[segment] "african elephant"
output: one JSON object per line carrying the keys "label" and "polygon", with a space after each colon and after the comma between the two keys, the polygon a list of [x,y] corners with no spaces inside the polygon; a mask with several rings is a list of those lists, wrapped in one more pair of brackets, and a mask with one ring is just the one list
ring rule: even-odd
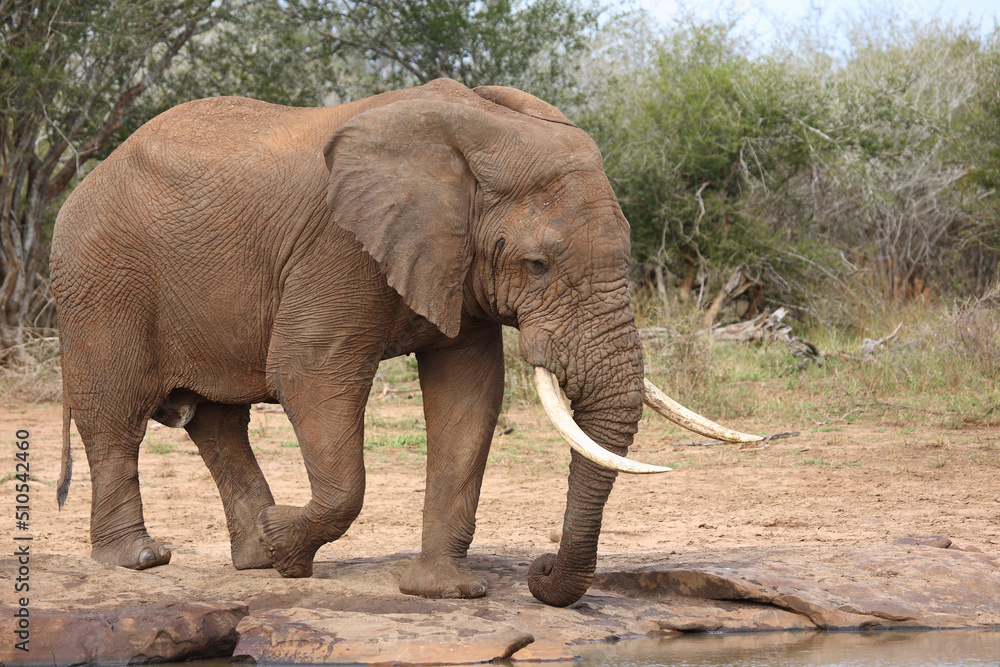
{"label": "african elephant", "polygon": [[[630,230],[604,172],[597,145],[555,108],[523,92],[503,87],[469,88],[443,79],[330,108],[289,108],[241,98],[204,99],[180,105],[146,123],[85,178],[59,212],[52,243],[51,268],[63,357],[64,415],[63,473],[56,498],[63,503],[70,479],[69,424],[74,418],[89,460],[93,490],[91,516],[92,558],[140,570],[169,562],[170,551],[145,531],[137,469],[139,447],[149,418],[187,429],[220,489],[237,568],[275,567],[284,577],[309,577],[317,548],[342,536],[360,511],[364,494],[363,417],[373,379],[381,359],[415,352],[427,420],[427,473],[421,552],[401,577],[402,592],[427,596],[481,597],[487,582],[466,566],[484,468],[503,397],[502,325],[520,328],[520,353],[536,370],[541,393],[560,431],[573,441],[568,500],[559,554],[539,557],[529,569],[530,590],[552,606],[578,601],[592,581],[603,508],[619,468],[642,473],[657,470],[623,458],[637,428],[644,400],[667,405],[644,380],[642,356],[626,280]],[[276,505],[247,440],[248,411],[254,402],[280,402],[294,427],[313,495],[305,507]],[[673,411],[674,418],[731,438],[757,438],[724,430],[702,418]],[[558,384],[572,403],[572,418],[556,393]]]}

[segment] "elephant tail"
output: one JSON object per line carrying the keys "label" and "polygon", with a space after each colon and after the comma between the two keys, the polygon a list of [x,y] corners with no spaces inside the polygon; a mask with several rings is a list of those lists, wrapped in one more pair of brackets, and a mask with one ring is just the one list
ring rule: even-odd
{"label": "elephant tail", "polygon": [[60,470],[60,476],[57,485],[57,501],[60,512],[66,500],[71,482],[73,463],[70,444],[71,408],[67,400],[63,400],[62,446]]}

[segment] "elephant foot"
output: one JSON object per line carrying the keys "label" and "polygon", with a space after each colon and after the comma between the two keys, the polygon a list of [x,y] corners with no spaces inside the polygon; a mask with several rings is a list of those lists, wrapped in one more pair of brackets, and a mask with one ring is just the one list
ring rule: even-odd
{"label": "elephant foot", "polygon": [[314,556],[320,545],[311,540],[302,517],[302,508],[284,505],[273,505],[262,510],[258,518],[259,540],[270,563],[285,578],[301,578],[311,576]]}
{"label": "elephant foot", "polygon": [[131,569],[142,570],[169,563],[171,556],[171,552],[164,543],[152,539],[146,533],[139,536],[121,539],[107,544],[94,544],[92,549],[91,558],[100,562]]}
{"label": "elephant foot", "polygon": [[255,569],[264,569],[271,568],[272,564],[267,551],[262,543],[260,533],[255,529],[249,537],[235,538],[231,539],[231,552],[233,565],[236,570]]}
{"label": "elephant foot", "polygon": [[485,578],[472,572],[468,567],[465,558],[438,557],[434,558],[419,556],[411,562],[400,581],[400,591],[405,594],[434,598],[475,598],[482,597],[486,594],[488,586]]}

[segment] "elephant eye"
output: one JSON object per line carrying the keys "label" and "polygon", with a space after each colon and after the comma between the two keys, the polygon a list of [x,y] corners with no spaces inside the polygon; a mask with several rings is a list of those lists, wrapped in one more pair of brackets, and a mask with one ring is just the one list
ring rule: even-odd
{"label": "elephant eye", "polygon": [[543,274],[548,270],[548,266],[546,262],[541,260],[529,260],[527,263],[529,268],[531,272],[537,275]]}

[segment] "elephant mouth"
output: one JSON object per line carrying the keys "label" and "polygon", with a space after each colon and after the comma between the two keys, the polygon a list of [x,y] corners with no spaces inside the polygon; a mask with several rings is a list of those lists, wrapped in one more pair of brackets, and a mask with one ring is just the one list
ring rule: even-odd
{"label": "elephant mouth", "polygon": [[[572,449],[599,466],[615,471],[636,474],[647,474],[667,472],[671,468],[641,463],[615,454],[602,447],[585,434],[575,421],[563,401],[557,379],[554,374],[542,367],[535,367],[535,381],[538,395],[547,416],[556,430],[568,443]],[[735,443],[749,443],[764,440],[762,436],[742,433],[718,424],[692,411],[672,399],[646,378],[644,378],[645,395],[644,403],[665,418],[686,429],[704,436]]]}

